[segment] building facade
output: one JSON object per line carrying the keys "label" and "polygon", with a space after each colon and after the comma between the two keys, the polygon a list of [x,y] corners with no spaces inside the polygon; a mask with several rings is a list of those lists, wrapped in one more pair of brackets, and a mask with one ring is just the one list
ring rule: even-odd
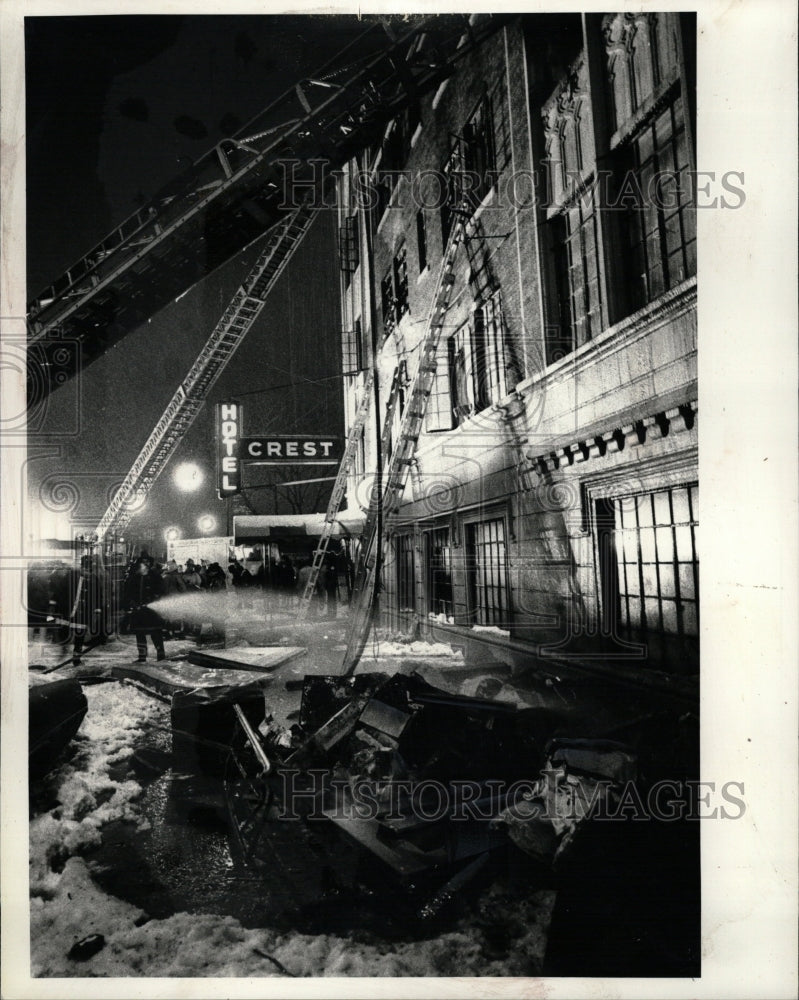
{"label": "building facade", "polygon": [[[427,333],[448,239],[455,225],[464,225],[443,332],[437,345],[435,381],[399,510],[388,513],[380,611],[385,626],[483,650],[486,658],[572,661],[639,677],[698,672],[698,522],[695,159],[695,27],[692,15],[642,13],[597,15],[519,15],[496,32],[433,93],[409,104],[388,127],[381,144],[348,163],[338,181],[345,413],[349,426],[373,369],[376,398],[350,480],[349,507],[368,505],[375,471],[395,447],[405,395]],[[392,432],[382,433],[386,409],[396,398]]]}

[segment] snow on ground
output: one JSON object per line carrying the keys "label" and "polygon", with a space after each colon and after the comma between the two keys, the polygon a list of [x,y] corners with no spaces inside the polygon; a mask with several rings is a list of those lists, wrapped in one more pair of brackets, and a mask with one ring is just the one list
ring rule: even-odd
{"label": "snow on ground", "polygon": [[[103,826],[118,818],[147,827],[136,804],[142,790],[137,780],[113,778],[147,730],[166,724],[166,707],[130,686],[108,683],[85,687],[89,709],[77,739],[77,753],[47,778],[48,806],[30,824],[31,974],[42,977],[117,976],[211,977],[322,976],[528,976],[540,973],[554,894],[545,890],[530,895],[524,902],[505,900],[500,889],[491,889],[480,919],[464,918],[452,929],[426,940],[391,942],[325,934],[283,933],[269,928],[247,929],[231,916],[203,913],[178,913],[163,919],[151,919],[138,908],[103,891],[95,884],[82,855],[99,843]],[[73,961],[66,956],[73,943],[91,934],[103,934],[106,945],[88,961]],[[401,644],[404,655],[414,655],[417,645],[425,657],[443,655],[425,643]],[[504,942],[499,954],[496,940]]]}
{"label": "snow on ground", "polygon": [[[538,893],[539,899],[531,899],[530,913],[518,916],[513,957],[491,958],[482,931],[466,925],[424,941],[368,944],[333,935],[284,934],[267,928],[247,929],[230,916],[182,913],[137,925],[144,917],[139,909],[105,894],[95,886],[83,860],[74,857],[68,861],[50,900],[32,899],[32,972],[34,976],[67,976],[260,977],[282,975],[281,966],[292,976],[485,976],[532,975],[540,970],[551,906],[546,893]],[[88,962],[73,962],[65,956],[72,943],[91,933],[104,934],[106,946]]]}
{"label": "snow on ground", "polygon": [[459,650],[454,650],[449,644],[441,643],[433,643],[421,640],[407,641],[384,639],[372,637],[367,644],[361,659],[362,663],[387,657],[397,657],[426,659],[431,658],[443,658],[463,664],[463,653]]}
{"label": "snow on ground", "polygon": [[32,896],[45,898],[57,888],[60,876],[52,869],[68,858],[100,844],[100,828],[116,819],[124,819],[139,823],[146,822],[137,814],[134,803],[141,793],[141,786],[134,780],[114,780],[109,771],[131,757],[137,734],[159,713],[160,704],[131,687],[113,684],[84,688],[89,706],[88,711],[75,741],[77,753],[46,780],[58,799],[58,805],[33,818],[30,825],[30,875]]}

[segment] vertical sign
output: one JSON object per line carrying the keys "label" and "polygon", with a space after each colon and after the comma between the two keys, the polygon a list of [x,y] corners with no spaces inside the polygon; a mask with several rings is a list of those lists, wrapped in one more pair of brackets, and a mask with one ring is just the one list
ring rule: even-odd
{"label": "vertical sign", "polygon": [[225,498],[239,493],[241,484],[240,473],[239,442],[241,431],[242,409],[238,403],[219,403],[216,407],[217,465],[217,489],[219,498]]}

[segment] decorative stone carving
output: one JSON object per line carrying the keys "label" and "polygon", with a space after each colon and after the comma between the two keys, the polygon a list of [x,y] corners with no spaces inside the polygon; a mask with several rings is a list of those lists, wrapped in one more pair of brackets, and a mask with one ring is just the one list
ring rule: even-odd
{"label": "decorative stone carving", "polygon": [[570,68],[564,81],[558,86],[541,110],[545,136],[546,162],[549,174],[549,200],[551,205],[559,205],[569,197],[582,176],[589,174],[594,169],[595,159],[593,128],[590,110],[590,99],[587,68],[584,55],[582,52]]}
{"label": "decorative stone carving", "polygon": [[628,12],[605,15],[602,26],[608,60],[607,66],[613,99],[617,129],[662,85],[677,75],[677,54],[674,15],[665,13]]}
{"label": "decorative stone carving", "polygon": [[573,464],[574,459],[570,447],[562,447],[557,449],[552,453],[554,458],[555,468],[564,467]]}
{"label": "decorative stone carving", "polygon": [[642,422],[644,430],[644,441],[654,441],[659,439],[664,436],[664,432],[662,424],[658,422],[655,416],[644,417]]}
{"label": "decorative stone carving", "polygon": [[624,449],[625,438],[621,429],[617,429],[603,434],[603,439],[605,443],[605,452],[612,454]]}

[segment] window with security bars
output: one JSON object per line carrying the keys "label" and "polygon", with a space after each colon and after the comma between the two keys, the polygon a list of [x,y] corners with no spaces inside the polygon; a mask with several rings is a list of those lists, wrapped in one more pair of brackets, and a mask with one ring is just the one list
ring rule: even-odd
{"label": "window with security bars", "polygon": [[468,565],[470,611],[474,624],[505,626],[507,622],[508,611],[505,526],[503,518],[497,518],[467,525]]}
{"label": "window with security bars", "polygon": [[360,319],[356,319],[353,329],[344,329],[342,339],[342,371],[346,374],[351,374],[362,370],[362,339]]}
{"label": "window with security bars", "polygon": [[415,576],[413,535],[409,534],[396,535],[397,575],[397,608],[401,611],[414,610],[415,598]]}
{"label": "window with security bars", "polygon": [[626,266],[630,281],[631,309],[639,308],[696,272],[696,222],[690,178],[690,164],[682,98],[677,96],[670,105],[649,121],[633,139],[620,157],[616,203],[627,212],[623,233],[626,244]]}
{"label": "window with security bars", "polygon": [[611,500],[618,595],[619,623],[622,627],[692,637],[697,637],[699,628],[698,587],[698,563],[696,543],[696,530],[698,522],[698,485],[686,486]]}
{"label": "window with security bars", "polygon": [[450,530],[449,526],[434,529],[425,533],[427,577],[427,609],[430,613],[451,618],[453,613],[452,576],[452,552]]}
{"label": "window with security bars", "polygon": [[555,233],[555,271],[558,289],[559,325],[548,335],[547,362],[551,364],[570,353],[601,331],[601,287],[599,275],[597,220],[593,192],[585,192],[553,219]]}

